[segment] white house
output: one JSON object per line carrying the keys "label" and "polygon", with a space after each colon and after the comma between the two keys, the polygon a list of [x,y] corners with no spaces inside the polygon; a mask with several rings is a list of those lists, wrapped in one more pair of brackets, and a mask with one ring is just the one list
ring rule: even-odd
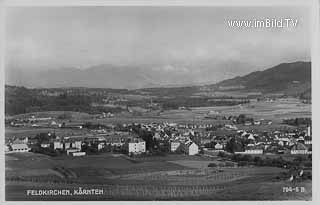
{"label": "white house", "polygon": [[278,138],[278,144],[282,146],[287,145],[289,144],[291,140],[290,139],[286,137],[287,138],[281,137],[283,138]]}
{"label": "white house", "polygon": [[71,148],[67,150],[67,155],[71,155],[69,154],[76,152],[80,152],[80,150],[76,148]]}
{"label": "white house", "polygon": [[106,138],[106,144],[108,144],[112,146],[115,146],[120,147],[124,145],[125,144],[124,139],[120,138],[122,137],[114,136],[116,137],[110,137]]}
{"label": "white house", "polygon": [[71,152],[71,154],[70,152],[71,156],[85,156],[86,154],[86,152]]}
{"label": "white house", "polygon": [[171,152],[173,152],[177,151],[177,150],[181,143],[178,141],[172,141],[170,144],[170,148]]}
{"label": "white house", "polygon": [[52,144],[54,145],[54,150],[59,149],[63,149],[63,143],[60,142],[60,141],[56,141]]}
{"label": "white house", "polygon": [[245,154],[263,154],[263,149],[246,149],[245,152]]}
{"label": "white house", "polygon": [[307,136],[311,136],[311,127],[309,125],[307,128]]}
{"label": "white house", "polygon": [[216,150],[222,150],[223,149],[223,145],[219,143],[218,143],[214,146]]}
{"label": "white house", "polygon": [[130,142],[128,142],[127,149],[129,154],[132,153],[137,154],[146,152],[146,145],[145,141],[139,138],[135,138],[137,139],[134,139]]}
{"label": "white house", "polygon": [[313,144],[312,143],[312,137],[310,136],[305,136],[304,140],[304,144],[309,145]]}
{"label": "white house", "polygon": [[49,148],[50,147],[50,143],[41,143],[40,147],[41,146],[43,148]]}
{"label": "white house", "polygon": [[312,141],[311,140],[307,140],[303,143],[306,144],[311,145],[312,143]]}
{"label": "white house", "polygon": [[98,150],[102,150],[105,146],[105,144],[101,142],[101,143],[98,144]]}
{"label": "white house", "polygon": [[13,152],[29,152],[30,150],[30,148],[26,145],[28,144],[12,144],[11,147]]}
{"label": "white house", "polygon": [[76,141],[72,142],[72,148],[81,149],[82,142],[80,141]]}
{"label": "white house", "polygon": [[187,154],[190,155],[195,155],[199,153],[199,149],[198,145],[191,141],[187,141],[186,143],[182,144],[183,145],[182,147],[182,151]]}

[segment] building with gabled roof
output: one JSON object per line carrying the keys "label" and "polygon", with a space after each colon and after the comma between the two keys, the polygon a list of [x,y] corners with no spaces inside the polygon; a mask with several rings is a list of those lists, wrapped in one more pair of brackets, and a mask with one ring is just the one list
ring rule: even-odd
{"label": "building with gabled roof", "polygon": [[195,155],[199,153],[199,149],[198,145],[190,140],[189,141],[185,141],[187,142],[181,144],[181,148],[182,148],[181,150],[186,154],[191,155]]}
{"label": "building with gabled roof", "polygon": [[15,152],[29,152],[30,150],[30,149],[27,144],[12,144],[11,147],[12,151]]}

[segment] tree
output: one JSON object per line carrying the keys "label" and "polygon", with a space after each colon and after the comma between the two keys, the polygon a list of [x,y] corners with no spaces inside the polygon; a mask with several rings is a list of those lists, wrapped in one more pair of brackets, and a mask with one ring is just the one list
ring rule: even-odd
{"label": "tree", "polygon": [[232,138],[227,142],[226,147],[226,151],[231,152],[229,153],[240,152],[244,150],[244,148],[243,143],[241,141],[234,139],[236,138]]}

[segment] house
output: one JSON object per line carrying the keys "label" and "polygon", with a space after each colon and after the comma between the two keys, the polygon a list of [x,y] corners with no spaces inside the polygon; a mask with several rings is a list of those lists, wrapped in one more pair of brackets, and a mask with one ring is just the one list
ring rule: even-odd
{"label": "house", "polygon": [[70,155],[75,157],[76,156],[85,156],[86,154],[86,152],[81,152],[77,151],[79,152],[73,152],[69,153],[72,154]]}
{"label": "house", "polygon": [[64,149],[66,150],[70,148],[71,147],[71,143],[69,142],[65,142],[64,145]]}
{"label": "house", "polygon": [[245,152],[245,154],[263,154],[263,149],[246,149]]}
{"label": "house", "polygon": [[72,148],[81,149],[82,143],[82,141],[75,141],[73,142],[72,142],[71,146]]}
{"label": "house", "polygon": [[245,148],[245,151],[239,152],[235,152],[235,154],[263,154],[264,150],[264,146],[262,145],[258,145],[248,146],[248,144]]}
{"label": "house", "polygon": [[305,139],[303,136],[300,136],[297,140],[297,142],[304,143]]}
{"label": "house", "polygon": [[309,145],[313,144],[312,143],[312,139],[311,136],[306,136],[304,139],[304,144]]}
{"label": "house", "polygon": [[223,149],[223,145],[219,143],[218,143],[213,147],[217,150],[222,150]]}
{"label": "house", "polygon": [[112,146],[115,146],[120,147],[124,145],[125,144],[124,139],[123,139],[119,136],[115,136],[117,137],[109,137],[104,140],[106,140],[106,144],[108,144]]}
{"label": "house", "polygon": [[287,138],[282,137],[284,138],[278,138],[278,143],[280,146],[284,146],[289,145],[289,144],[291,140],[290,139],[286,137]]}
{"label": "house", "polygon": [[27,137],[21,137],[16,139],[11,143],[16,144],[27,144],[29,140],[29,138]]}
{"label": "house", "polygon": [[40,146],[43,148],[50,148],[50,143],[48,143],[44,142],[43,144],[42,142]]}
{"label": "house", "polygon": [[29,152],[30,150],[30,148],[26,145],[28,144],[12,144],[11,147],[12,151],[15,152]]}
{"label": "house", "polygon": [[307,136],[311,136],[311,127],[309,125],[307,128]]}
{"label": "house", "polygon": [[170,151],[173,152],[177,151],[180,145],[180,142],[178,141],[172,141],[170,144]]}
{"label": "house", "polygon": [[63,143],[62,143],[59,141],[54,141],[53,144],[54,150],[59,149],[63,149]]}
{"label": "house", "polygon": [[145,141],[139,138],[137,138],[127,143],[127,150],[129,154],[138,154],[146,152],[146,145]]}
{"label": "house", "polygon": [[182,146],[182,151],[186,154],[191,155],[195,155],[199,153],[199,149],[198,145],[193,142],[189,140],[190,141],[188,141],[183,144],[182,144],[181,148]]}
{"label": "house", "polygon": [[311,151],[308,151],[308,150],[307,146],[301,143],[298,143],[294,145],[291,149],[291,154],[311,154]]}
{"label": "house", "polygon": [[98,143],[98,147],[97,145],[98,150],[102,150],[105,146],[105,143],[103,142]]}
{"label": "house", "polygon": [[71,153],[78,152],[80,152],[80,149],[74,148],[69,148],[71,149],[67,149],[67,155],[71,155]]}

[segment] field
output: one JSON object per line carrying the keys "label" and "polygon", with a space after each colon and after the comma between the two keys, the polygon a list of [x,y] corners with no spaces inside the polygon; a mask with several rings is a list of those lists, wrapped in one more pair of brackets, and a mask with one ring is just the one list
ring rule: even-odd
{"label": "field", "polygon": [[[54,120],[58,123],[66,122],[69,124],[82,124],[86,122],[90,122],[103,124],[140,123],[146,123],[155,122],[159,123],[166,122],[184,123],[199,124],[203,123],[208,124],[218,124],[231,123],[224,120],[218,120],[205,118],[210,111],[212,112],[219,113],[216,115],[226,116],[244,114],[258,120],[260,119],[271,120],[274,122],[270,125],[251,125],[253,126],[236,125],[240,129],[248,129],[256,131],[273,130],[279,130],[293,127],[288,125],[282,124],[282,120],[287,118],[306,117],[311,117],[311,105],[301,103],[298,99],[292,98],[286,99],[278,99],[272,102],[251,102],[251,103],[239,106],[228,106],[206,107],[193,108],[190,110],[169,110],[162,112],[158,115],[156,111],[144,113],[140,116],[134,116],[129,113],[124,113],[114,118],[96,119],[86,113],[68,112],[45,112],[37,113],[38,116],[43,117],[56,117],[65,113],[66,114],[71,116],[72,121],[71,123],[66,120]],[[72,129],[35,128],[30,128],[26,127],[18,128],[6,127],[5,133],[6,139],[7,139],[13,136],[33,136],[40,132],[54,132],[63,136],[75,134],[74,135],[87,133],[86,130]],[[14,116],[15,117],[21,117],[24,115]]]}
{"label": "field", "polygon": [[[234,168],[208,168],[207,163],[216,162],[217,158],[210,159],[197,156],[174,155],[146,158],[131,158],[121,155],[110,154],[92,155],[84,157],[75,158],[63,156],[59,157],[49,157],[44,155],[32,153],[14,153],[6,155],[6,200],[76,200],[80,199],[93,200],[197,200],[257,200],[261,199],[276,200],[298,199],[311,200],[311,181],[302,181],[297,185],[305,187],[307,193],[282,193],[282,187],[291,185],[287,179],[276,179],[286,173],[285,169],[269,167]],[[26,196],[26,189],[68,189],[72,192],[80,187],[103,189],[103,195],[41,196]]]}
{"label": "field", "polygon": [[154,122],[165,122],[188,123],[200,124],[201,123],[206,123],[219,124],[227,121],[204,118],[211,112],[209,111],[217,113],[217,115],[225,116],[227,117],[232,115],[234,116],[238,115],[243,114],[250,116],[257,120],[263,119],[272,121],[274,125],[268,126],[270,127],[281,126],[278,124],[282,123],[282,120],[287,118],[306,117],[311,117],[311,104],[303,104],[299,99],[293,98],[287,98],[285,99],[277,99],[271,102],[265,101],[261,101],[257,102],[253,101],[248,104],[232,106],[199,107],[195,107],[190,110],[166,110],[158,114],[158,112],[154,111],[146,113],[141,114],[141,116],[133,116],[129,114],[124,114],[120,115],[115,118],[110,118],[98,120],[98,122],[105,123],[118,123],[139,122],[143,123]]}
{"label": "field", "polygon": [[[30,153],[12,153],[5,156],[6,179],[6,200],[13,200],[149,200],[311,200],[311,180],[298,181],[294,184],[288,181],[287,170],[273,167],[227,168],[208,168],[208,163],[220,163],[219,158],[214,158],[173,154],[164,156],[133,158],[109,153],[75,158],[66,156],[52,157],[40,154]],[[198,124],[202,123],[211,124],[230,123],[227,121],[204,118],[211,112],[224,116],[244,114],[259,119],[273,120],[271,125],[259,125],[249,126],[237,125],[238,129],[269,130],[274,130],[291,127],[282,123],[282,119],[300,117],[311,117],[311,105],[301,103],[298,99],[289,98],[287,99],[278,99],[272,102],[253,102],[239,106],[225,106],[192,108],[191,110],[167,110],[160,113],[156,111],[146,112],[138,116],[128,113],[123,113],[113,118],[95,119],[88,114],[72,112],[66,113],[71,117],[72,123],[96,122],[101,124],[167,122]],[[23,127],[19,128],[6,127],[5,134],[6,139],[15,136],[33,136],[41,132],[54,132],[58,135],[76,135],[89,133],[87,129],[60,129]],[[39,196],[26,196],[26,189],[68,189],[72,192],[80,188],[98,188],[104,190],[103,195]],[[304,187],[306,192],[295,192],[283,193],[283,187],[294,187]],[[65,112],[45,112],[37,114],[40,118],[50,116],[56,118]],[[54,119],[59,123],[70,119]],[[286,160],[291,157],[282,155]],[[267,156],[273,158],[272,154]],[[228,130],[219,130],[225,132]]]}
{"label": "field", "polygon": [[214,111],[222,115],[234,115],[245,114],[254,118],[258,120],[262,118],[268,120],[272,120],[273,122],[280,123],[282,122],[282,119],[300,117],[311,117],[311,104],[304,104],[299,100],[295,98],[287,98],[285,99],[277,99],[273,101],[262,101],[256,102],[254,101],[248,104],[232,106],[206,107],[204,107],[193,109],[194,112],[201,113],[205,113],[210,111]]}

